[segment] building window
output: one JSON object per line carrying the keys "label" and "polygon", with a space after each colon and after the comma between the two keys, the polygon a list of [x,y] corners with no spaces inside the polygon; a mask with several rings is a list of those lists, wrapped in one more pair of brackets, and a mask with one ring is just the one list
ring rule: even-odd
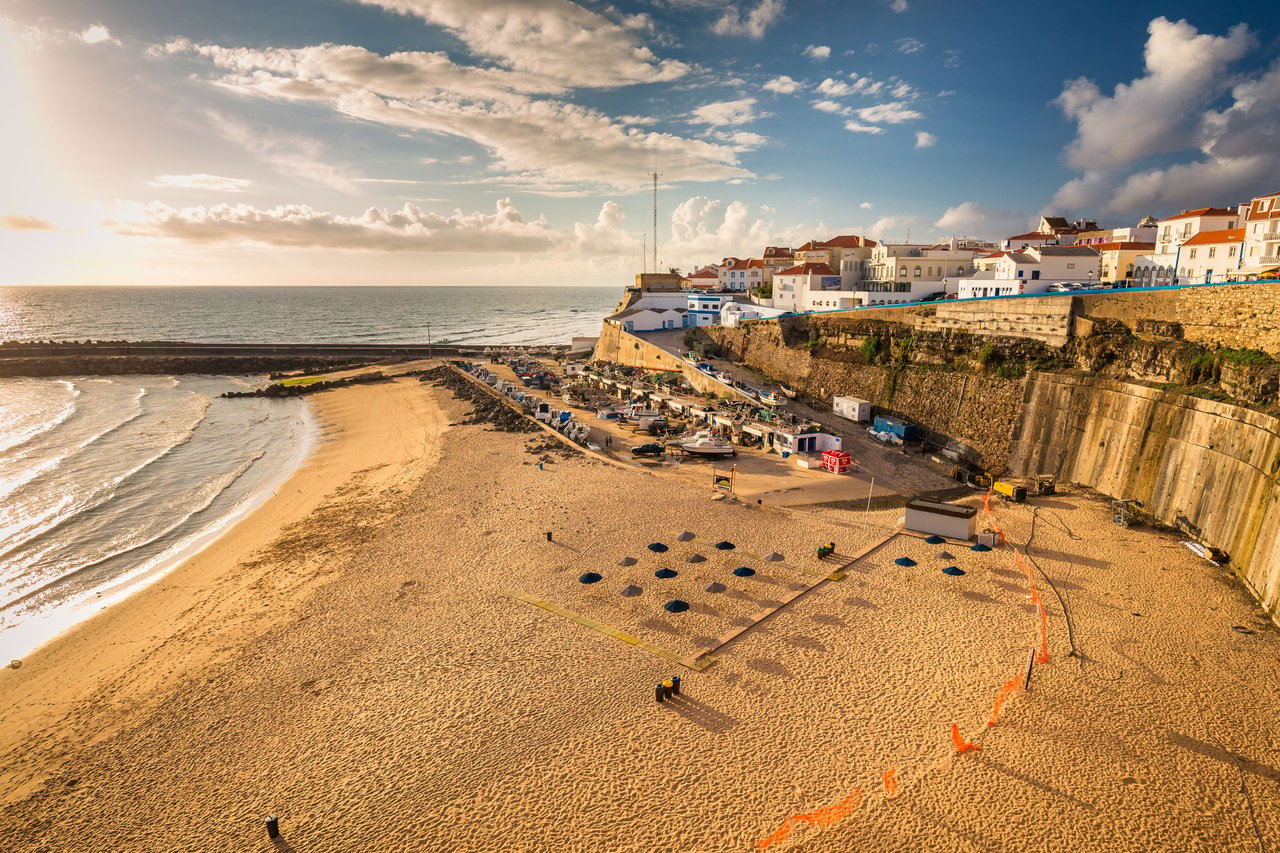
{"label": "building window", "polygon": [[1189,259],[1195,259],[1197,254],[1197,249],[1193,248],[1189,250]]}
{"label": "building window", "polygon": [[1208,258],[1213,259],[1216,254],[1216,247],[1210,247],[1208,251]]}
{"label": "building window", "polygon": [[962,266],[957,266],[956,271],[956,275],[963,275],[964,270]]}
{"label": "building window", "polygon": [[1228,258],[1235,258],[1236,254],[1237,247],[1231,246],[1229,247],[1229,251]]}
{"label": "building window", "polygon": [[1236,223],[1234,220],[1230,220],[1227,225],[1227,229],[1234,229]]}
{"label": "building window", "polygon": [[921,267],[917,266],[914,269],[914,277],[918,278],[921,277]]}
{"label": "building window", "polygon": [[900,268],[900,276],[902,277],[906,277],[908,272],[906,267],[905,266]]}

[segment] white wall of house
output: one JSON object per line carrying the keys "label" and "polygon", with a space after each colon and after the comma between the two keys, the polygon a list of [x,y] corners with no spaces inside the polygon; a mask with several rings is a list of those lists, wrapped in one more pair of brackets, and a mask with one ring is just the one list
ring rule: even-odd
{"label": "white wall of house", "polygon": [[1179,260],[1179,280],[1190,284],[1219,282],[1235,280],[1239,273],[1243,240],[1217,243],[1190,245],[1182,245]]}
{"label": "white wall of house", "polygon": [[1280,192],[1256,197],[1250,203],[1244,225],[1246,229],[1243,266],[1246,276],[1251,277],[1261,272],[1280,266]]}
{"label": "white wall of house", "polygon": [[1222,230],[1237,227],[1240,217],[1236,211],[1221,213],[1213,213],[1195,216],[1173,217],[1160,221],[1157,226],[1156,247],[1156,254],[1174,254],[1179,246],[1194,235],[1203,231]]}
{"label": "white wall of house", "polygon": [[790,312],[804,312],[816,310],[830,310],[825,306],[815,308],[814,301],[829,302],[838,300],[841,296],[849,297],[848,292],[840,293],[840,275],[806,274],[775,275],[774,279],[772,300],[774,307]]}

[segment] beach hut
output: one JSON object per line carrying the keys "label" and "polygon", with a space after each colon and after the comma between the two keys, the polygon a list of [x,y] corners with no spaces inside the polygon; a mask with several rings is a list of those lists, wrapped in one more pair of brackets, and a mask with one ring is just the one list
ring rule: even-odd
{"label": "beach hut", "polygon": [[972,540],[976,534],[976,509],[952,504],[916,498],[906,502],[904,528],[918,532],[937,535],[964,541]]}
{"label": "beach hut", "polygon": [[826,450],[822,452],[821,464],[823,469],[836,474],[842,474],[851,470],[853,462],[851,456],[848,452],[841,450]]}

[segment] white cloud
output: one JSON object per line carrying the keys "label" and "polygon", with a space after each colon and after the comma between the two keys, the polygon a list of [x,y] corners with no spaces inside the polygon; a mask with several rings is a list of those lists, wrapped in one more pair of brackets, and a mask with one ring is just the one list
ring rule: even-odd
{"label": "white cloud", "polygon": [[890,0],[889,5],[891,10],[897,13],[902,13],[908,10],[908,0]]}
{"label": "white cloud", "polygon": [[722,15],[712,26],[712,31],[719,35],[732,36],[745,36],[756,41],[763,37],[767,29],[779,19],[785,10],[785,0],[759,0],[756,6],[744,15],[738,6],[732,4],[726,8]]}
{"label": "white cloud", "polygon": [[1083,77],[1070,82],[1056,100],[1066,116],[1077,123],[1077,135],[1067,148],[1068,163],[1079,168],[1119,167],[1154,154],[1185,148],[1190,143],[1194,116],[1222,92],[1228,65],[1246,54],[1255,42],[1244,24],[1232,28],[1226,37],[1200,33],[1185,21],[1171,22],[1161,16],[1150,22],[1145,52],[1145,74],[1129,83],[1118,84],[1111,96],[1104,96],[1094,82]]}
{"label": "white cloud", "polygon": [[848,83],[832,78],[826,78],[817,85],[817,91],[832,97],[841,97],[853,94],[856,90],[854,86]]}
{"label": "white cloud", "polygon": [[814,45],[810,44],[802,50],[802,55],[816,61],[822,61],[828,59],[831,53],[831,47],[824,45]]}
{"label": "white cloud", "polygon": [[816,110],[838,115],[845,116],[851,115],[853,111],[851,108],[830,100],[818,100],[811,103]]}
{"label": "white cloud", "polygon": [[35,231],[56,230],[56,226],[47,220],[31,215],[7,214],[0,217],[0,229],[18,231]]}
{"label": "white cloud", "polygon": [[574,247],[577,252],[588,256],[617,255],[631,256],[638,252],[641,246],[640,239],[625,230],[625,214],[621,205],[612,201],[605,201],[594,223],[576,223],[574,227]]}
{"label": "white cloud", "polygon": [[201,173],[183,175],[161,175],[149,183],[149,186],[163,188],[173,188],[229,192],[235,193],[247,191],[252,186],[252,181],[245,179],[230,178]]}
{"label": "white cloud", "polygon": [[275,132],[252,126],[239,120],[212,111],[207,114],[207,121],[213,131],[284,174],[308,182],[327,186],[344,192],[353,193],[358,191],[355,176],[348,171],[325,161],[323,146],[316,140],[309,137]]}
{"label": "white cloud", "polygon": [[862,202],[859,206],[860,209],[865,210],[869,210],[873,208],[873,204],[869,202]]}
{"label": "white cloud", "polygon": [[1026,227],[1028,218],[1026,214],[995,208],[972,201],[966,201],[959,205],[948,208],[934,224],[934,228],[949,235],[998,238],[1023,231]]}
{"label": "white cloud", "polygon": [[917,131],[915,135],[916,140],[915,147],[918,149],[926,148],[934,146],[936,142],[936,136],[926,131]]}
{"label": "white cloud", "polygon": [[104,25],[99,22],[88,27],[78,35],[79,39],[86,44],[93,45],[107,43],[109,44],[120,45],[119,40],[113,37],[109,29]]}
{"label": "white cloud", "polygon": [[961,55],[961,51],[952,49],[943,51],[944,59],[944,67],[949,68],[957,68],[962,64]]}
{"label": "white cloud", "polygon": [[351,251],[463,253],[528,252],[546,251],[564,242],[564,236],[548,227],[545,221],[526,222],[509,199],[501,199],[492,214],[455,212],[451,217],[425,212],[410,203],[397,210],[370,208],[359,217],[346,217],[300,205],[283,205],[265,210],[247,205],[175,208],[158,202],[125,205],[118,220],[108,223],[122,235],[172,239],[193,244],[256,244],[295,249],[325,249]]}
{"label": "white cloud", "polygon": [[919,52],[926,47],[926,43],[918,39],[911,37],[896,40],[896,44],[898,51],[904,54],[914,54]]}
{"label": "white cloud", "polygon": [[919,119],[923,117],[921,113],[908,107],[903,102],[890,102],[869,107],[858,109],[857,114],[862,121],[870,123],[886,123],[895,124]]}
{"label": "white cloud", "polygon": [[717,132],[714,137],[743,151],[753,150],[767,143],[768,139],[761,134],[744,131],[735,131],[731,132]]}
{"label": "white cloud", "polygon": [[793,94],[801,88],[801,84],[797,81],[786,75],[781,75],[770,80],[763,84],[762,88],[767,91],[773,92],[779,94]]}
{"label": "white cloud", "polygon": [[659,60],[638,36],[650,23],[645,16],[622,16],[615,13],[615,20],[566,0],[357,0],[358,2],[413,16],[451,31],[476,55],[492,58],[508,68],[541,76],[567,87],[599,88],[677,79],[689,72],[686,64],[672,60]]}
{"label": "white cloud", "polygon": [[844,123],[845,129],[851,132],[871,134],[875,135],[884,133],[883,128],[876,126],[863,124],[850,120]]}
{"label": "white cloud", "polygon": [[330,45],[299,49],[251,49],[196,45],[179,40],[156,50],[159,54],[192,54],[206,59],[223,72],[210,80],[225,89],[264,98],[325,104],[340,114],[402,130],[430,131],[468,139],[483,147],[493,159],[494,182],[552,192],[635,188],[644,178],[637,164],[658,157],[669,180],[715,181],[754,177],[738,164],[739,148],[631,127],[596,110],[553,99],[531,97],[534,93],[559,91],[559,84],[537,74],[454,65],[444,54],[410,53],[381,56],[358,47]]}
{"label": "white cloud", "polygon": [[894,216],[886,216],[878,219],[869,227],[865,229],[865,235],[877,240],[884,240],[890,232],[902,232],[912,221],[912,217]]}
{"label": "white cloud", "polygon": [[693,112],[692,122],[714,126],[735,126],[748,123],[760,117],[753,109],[757,101],[753,98],[745,98],[732,101],[716,102],[697,107]]}

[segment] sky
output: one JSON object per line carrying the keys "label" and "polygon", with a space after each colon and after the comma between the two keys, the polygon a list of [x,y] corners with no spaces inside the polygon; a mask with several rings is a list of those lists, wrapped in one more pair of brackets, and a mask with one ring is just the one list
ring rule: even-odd
{"label": "sky", "polygon": [[658,177],[657,269],[696,266],[845,233],[913,243],[956,235],[997,239],[1024,231],[1042,213],[1088,216],[1115,227],[1196,207],[1230,205],[1280,189],[1280,19],[1271,3],[1012,4],[931,0],[224,0],[0,0],[0,105],[5,122],[0,184],[0,284],[335,285],[623,285],[653,260],[653,170]]}

